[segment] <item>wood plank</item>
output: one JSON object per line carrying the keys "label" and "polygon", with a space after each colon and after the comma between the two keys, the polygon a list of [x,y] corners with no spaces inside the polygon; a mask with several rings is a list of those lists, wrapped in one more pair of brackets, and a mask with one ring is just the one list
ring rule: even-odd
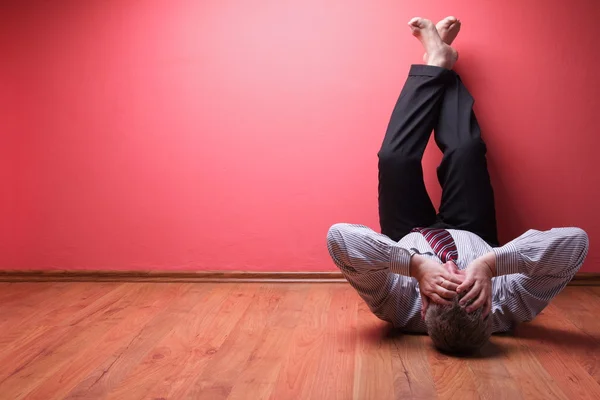
{"label": "wood plank", "polygon": [[144,398],[149,398],[149,392],[165,378],[165,371],[169,372],[168,377],[172,376],[174,368],[182,368],[185,364],[186,358],[193,350],[193,343],[200,331],[201,326],[206,316],[210,314],[211,309],[222,304],[230,292],[231,286],[223,287],[213,284],[209,284],[202,287],[192,286],[192,289],[184,294],[189,308],[183,306],[178,309],[171,310],[170,314],[178,320],[186,322],[174,325],[172,330],[164,337],[124,379],[109,392],[106,398],[124,399],[133,396]]}
{"label": "wood plank", "polygon": [[340,399],[350,399],[353,393],[354,369],[355,358],[354,353],[357,342],[357,314],[359,298],[354,289],[348,285],[339,285],[331,288],[330,293],[331,297],[329,309],[325,311],[328,315],[327,324],[325,328],[323,345],[315,368],[316,376],[307,398]]}
{"label": "wood plank", "polygon": [[[250,352],[252,336],[257,336],[259,333],[246,330],[243,333],[239,322],[229,334],[222,336],[226,339],[218,350],[208,349],[208,356],[215,351],[219,353],[221,357],[212,357],[205,369],[215,373],[215,381],[223,381],[225,385],[235,379],[219,379],[218,372],[228,373],[239,366],[243,367],[244,355],[239,350]],[[172,353],[172,336],[165,338],[158,347],[151,352],[138,369],[128,376],[121,386],[111,392],[109,398],[118,399],[128,397],[130,387],[137,387],[136,394],[143,392],[144,386],[152,388],[148,383],[158,378],[164,365],[165,357]],[[271,302],[268,294],[264,292],[265,286],[261,286],[258,290],[256,299],[249,299],[250,309],[258,303]],[[260,324],[260,315],[255,319],[247,318],[248,312],[244,315],[251,325]],[[190,331],[188,337],[192,342],[197,335],[201,325],[199,323],[195,332]],[[201,314],[207,311],[203,307],[195,307],[192,314]],[[219,298],[213,297],[212,302],[216,305],[222,303],[226,296]],[[242,346],[247,339],[249,345],[241,348],[240,342]],[[197,371],[198,376],[203,376],[202,371]],[[198,398],[197,396],[188,394],[187,397]],[[215,366],[215,361],[221,364]],[[234,342],[234,346],[230,345]]]}
{"label": "wood plank", "polygon": [[580,329],[591,337],[596,339],[600,345],[600,318],[598,318],[598,310],[600,310],[600,297],[596,296],[593,290],[588,290],[593,288],[570,287],[565,289],[563,296],[559,296],[553,300],[552,304],[557,307],[562,311],[563,316],[567,318]]}
{"label": "wood plank", "polygon": [[278,307],[285,293],[280,290],[278,286],[270,284],[261,284],[245,313],[239,320],[230,334],[218,350],[219,357],[212,357],[189,390],[185,397],[201,400],[207,399],[212,400],[227,399],[232,389],[234,381],[242,374],[250,360],[251,355],[259,344],[262,336],[266,334],[265,329],[269,319]]}
{"label": "wood plank", "polygon": [[316,379],[316,368],[319,356],[323,348],[324,338],[328,317],[324,310],[329,309],[331,298],[330,288],[315,285],[311,287],[304,302],[301,316],[293,333],[292,342],[286,358],[278,376],[276,384],[270,398],[277,399],[307,398]]}
{"label": "wood plank", "polygon": [[142,329],[135,332],[130,341],[124,349],[114,353],[67,394],[66,399],[85,398],[104,398],[127,376],[166,335],[173,329],[176,324],[181,323],[181,315],[178,311],[191,309],[193,305],[189,303],[199,298],[187,295],[192,285],[185,285],[177,284],[173,286],[181,291],[168,306],[154,316]]}
{"label": "wood plank", "polygon": [[[63,315],[69,315],[86,307],[89,303],[99,299],[118,287],[121,283],[85,283],[75,286],[64,283],[36,283],[34,287],[18,288],[17,292],[21,293],[23,289],[30,289],[36,291],[35,295],[23,298],[22,302],[1,307],[4,311],[0,321],[0,329],[3,333],[0,338],[0,358],[6,351],[10,350],[8,343],[17,341],[21,337],[26,337],[35,331],[39,331],[41,325],[50,330],[56,320],[56,314]],[[47,286],[40,291],[36,286]]]}
{"label": "wood plank", "polygon": [[590,335],[579,328],[568,318],[566,318],[564,310],[557,306],[551,303],[536,320],[537,324],[532,324],[526,328],[529,331],[535,331],[529,335],[542,338],[547,341],[551,341],[555,347],[564,353],[568,353],[596,382],[600,384],[600,346],[596,337]]}
{"label": "wood plank", "polygon": [[466,359],[446,355],[439,352],[431,345],[425,348],[426,353],[427,351],[432,376],[435,383],[438,399],[454,399],[458,397],[462,399],[476,399],[480,398],[474,375],[472,371],[469,367]]}
{"label": "wood plank", "polygon": [[522,394],[517,383],[508,370],[502,357],[511,347],[503,348],[502,343],[507,337],[495,335],[491,338],[490,342],[479,351],[478,355],[467,359],[469,367],[473,373],[476,386],[481,399],[500,400],[517,400],[523,398]]}
{"label": "wood plank", "polygon": [[[84,286],[92,284],[87,284],[77,287],[63,283],[15,283],[5,289],[13,295],[11,301],[2,304],[0,308],[0,350],[0,362],[7,352],[12,350],[16,343],[28,340],[33,331],[40,331],[41,319],[54,311],[74,302],[74,295],[81,292]],[[56,298],[57,302],[48,302],[47,298]],[[57,296],[59,286],[63,296]],[[81,304],[87,304],[88,300],[83,300]],[[51,325],[44,328],[50,329]]]}
{"label": "wood plank", "polygon": [[600,287],[589,287],[585,288],[585,291],[592,295],[597,300],[595,301],[600,301]]}
{"label": "wood plank", "polygon": [[[103,324],[95,324],[92,330],[87,332],[86,337],[90,344],[85,347],[77,347],[77,353],[70,357],[68,362],[49,376],[34,390],[25,397],[29,399],[62,399],[100,365],[113,358],[115,354],[121,354],[130,346],[135,335],[153,318],[161,311],[172,305],[175,298],[183,295],[192,297],[190,285],[144,285],[139,287],[139,291],[131,294],[131,302],[125,307],[117,303],[114,308],[106,313],[115,322],[107,330]],[[202,299],[203,290],[199,295],[195,296],[198,300]],[[122,318],[114,315],[121,313]]]}
{"label": "wood plank", "polygon": [[[67,305],[72,304],[74,300],[83,300],[85,303],[85,297],[91,297],[98,292],[97,298],[105,294],[119,285],[119,283],[94,283],[90,282],[75,286],[67,283],[55,282],[41,282],[39,283],[15,283],[13,287],[7,290],[14,296],[1,303],[0,312],[0,328],[4,329],[9,326],[11,326],[17,322],[22,323],[23,319],[35,313],[50,311],[57,303],[61,308]],[[54,300],[48,303],[48,299]]]}
{"label": "wood plank", "polygon": [[389,350],[390,346],[382,341],[384,332],[388,330],[388,324],[374,316],[365,303],[361,301],[357,308],[357,343],[355,351],[355,364],[353,394],[353,399],[365,399],[378,398],[387,399],[394,398],[394,377],[392,367],[392,357]]}
{"label": "wood plank", "polygon": [[[217,289],[221,294],[215,292],[214,297],[208,300],[214,305],[199,323],[186,328],[176,330],[174,340],[167,338],[159,348],[174,346],[174,351],[166,357],[155,359],[162,364],[174,367],[148,391],[148,398],[185,398],[187,393],[212,358],[220,356],[219,350],[249,306],[260,285],[256,284],[245,285],[235,284],[218,284]],[[181,309],[182,315],[177,318],[181,321],[190,310]],[[225,299],[220,298],[224,293]],[[159,351],[155,348],[153,352]],[[182,360],[179,364],[178,360]]]}
{"label": "wood plank", "polygon": [[[41,320],[34,320],[34,326],[19,333],[20,326],[15,327],[17,335],[13,335],[13,331],[9,329],[2,331],[0,341],[4,346],[0,350],[0,382],[14,371],[33,361],[37,353],[42,355],[52,343],[68,332],[68,328],[62,329],[56,321],[64,322],[73,316],[71,309],[62,308],[46,310],[47,306],[52,304],[52,300],[58,296],[53,292],[49,292],[50,298],[36,300],[39,304],[40,312],[36,314]],[[81,309],[103,305],[108,301],[110,293],[118,290],[123,284],[117,284],[107,289],[103,288],[93,295],[78,301],[76,297],[71,297],[71,293],[76,294],[95,286],[92,284],[83,284],[78,287],[72,287],[72,291],[61,289],[63,295],[56,301],[63,304],[71,302]],[[53,315],[51,320],[43,321],[48,315]],[[18,360],[18,364],[14,364],[14,360]]]}
{"label": "wood plank", "polygon": [[[109,292],[109,296],[104,296],[71,317],[64,318],[66,323],[55,326],[39,335],[35,339],[15,348],[4,357],[0,370],[0,385],[5,388],[1,391],[6,398],[18,399],[24,396],[60,367],[69,361],[69,359],[81,349],[94,344],[89,340],[91,331],[107,329],[116,319],[124,317],[130,298],[124,291],[124,283]],[[122,296],[116,296],[121,289]],[[19,360],[15,365],[14,360]]]}
{"label": "wood plank", "polygon": [[561,325],[561,329],[569,334],[572,339],[566,340],[564,344],[569,346],[572,353],[577,359],[579,363],[596,381],[600,383],[600,330],[596,311],[600,308],[600,288],[593,287],[577,288],[566,288],[561,295],[556,297],[552,304],[555,308],[550,307],[545,312],[552,313],[559,322],[569,321]]}
{"label": "wood plank", "polygon": [[517,340],[522,344],[527,346],[560,389],[571,398],[584,399],[600,399],[600,386],[575,359],[569,349],[557,340],[564,341],[566,337],[561,328],[562,322],[556,313],[552,312],[554,306],[550,305],[545,312],[538,316],[535,323],[521,325],[516,332]]}
{"label": "wood plank", "polygon": [[227,398],[229,400],[262,399],[268,399],[275,387],[279,373],[292,343],[293,333],[301,314],[305,300],[311,288],[310,285],[280,285],[278,289],[282,291],[282,298],[276,310],[273,311],[267,323],[268,328],[251,354],[248,363],[239,377],[235,382]]}
{"label": "wood plank", "polygon": [[437,393],[428,358],[427,350],[431,345],[431,341],[427,335],[403,334],[395,330],[390,330],[391,344],[392,366],[394,374],[394,384],[395,398],[425,399],[437,399]]}
{"label": "wood plank", "polygon": [[600,287],[569,287],[531,323],[522,324],[513,335],[494,335],[490,344],[474,357],[460,358],[438,354],[427,335],[402,335],[390,330],[388,323],[378,320],[349,285],[258,283],[236,283],[99,283],[0,284],[0,314],[8,318],[0,323],[0,397],[9,399],[120,398],[276,399],[287,398],[390,398],[425,399],[440,398],[529,399],[600,398],[600,329],[596,315],[600,299]]}
{"label": "wood plank", "polygon": [[[16,302],[20,305],[24,305],[28,298],[32,296],[45,296],[44,291],[52,290],[61,284],[57,282],[0,282],[0,313],[6,307]],[[65,288],[65,283],[61,285]]]}
{"label": "wood plank", "polygon": [[[213,288],[208,298],[201,303],[195,305],[189,312],[181,311],[181,318],[188,321],[183,324],[177,324],[173,331],[162,340],[157,347],[150,352],[146,358],[127,378],[121,385],[110,393],[108,397],[115,398],[133,384],[137,387],[136,393],[141,394],[143,398],[173,398],[172,393],[183,392],[187,383],[182,377],[186,367],[199,355],[209,356],[215,350],[206,343],[214,338],[210,335],[216,326],[215,321],[221,308],[229,298],[236,285],[211,284]],[[134,377],[139,377],[139,381],[131,382]]]}
{"label": "wood plank", "polygon": [[569,398],[561,390],[552,377],[543,367],[535,355],[526,344],[516,342],[513,337],[507,336],[498,336],[496,340],[505,350],[502,357],[506,369],[518,386],[523,398],[528,399],[560,399],[565,400]]}

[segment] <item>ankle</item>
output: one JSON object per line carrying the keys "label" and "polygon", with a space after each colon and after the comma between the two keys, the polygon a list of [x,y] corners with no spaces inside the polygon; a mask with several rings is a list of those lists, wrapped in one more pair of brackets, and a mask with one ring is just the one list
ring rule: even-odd
{"label": "ankle", "polygon": [[446,45],[434,50],[428,53],[427,64],[428,65],[440,67],[448,69],[452,69],[457,59],[457,53],[453,49]]}
{"label": "ankle", "polygon": [[431,55],[427,58],[427,65],[450,69],[451,64],[450,60],[447,59],[447,57],[443,57]]}

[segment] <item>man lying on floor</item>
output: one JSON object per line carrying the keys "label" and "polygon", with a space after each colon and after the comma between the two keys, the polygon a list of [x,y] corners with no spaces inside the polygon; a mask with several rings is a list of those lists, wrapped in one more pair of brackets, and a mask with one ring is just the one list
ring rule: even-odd
{"label": "man lying on floor", "polygon": [[[437,348],[451,352],[467,352],[478,348],[487,342],[492,332],[505,332],[520,322],[531,320],[564,288],[581,266],[587,254],[589,242],[586,233],[578,228],[559,228],[543,232],[531,230],[502,247],[498,247],[493,190],[487,169],[486,150],[473,109],[473,98],[452,68],[459,55],[450,45],[460,29],[460,21],[450,16],[435,25],[429,20],[414,17],[409,23],[412,32],[424,45],[426,65],[413,65],[393,112],[379,154],[379,212],[382,235],[362,225],[336,224],[330,228],[327,239],[329,252],[333,260],[375,315],[406,331],[428,333]],[[424,187],[421,160],[432,130],[437,144],[443,152],[443,159],[438,169],[438,177],[443,191],[438,216]]]}

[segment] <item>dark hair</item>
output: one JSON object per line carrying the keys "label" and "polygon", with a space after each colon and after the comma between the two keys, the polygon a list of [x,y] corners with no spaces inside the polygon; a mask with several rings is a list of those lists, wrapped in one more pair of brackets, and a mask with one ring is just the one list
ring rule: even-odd
{"label": "dark hair", "polygon": [[486,344],[491,336],[492,330],[490,314],[484,319],[481,318],[483,310],[482,308],[470,313],[466,313],[466,308],[459,306],[458,301],[463,296],[457,296],[452,300],[452,305],[448,306],[430,303],[426,313],[425,320],[428,333],[436,347],[443,351],[451,353],[471,353]]}

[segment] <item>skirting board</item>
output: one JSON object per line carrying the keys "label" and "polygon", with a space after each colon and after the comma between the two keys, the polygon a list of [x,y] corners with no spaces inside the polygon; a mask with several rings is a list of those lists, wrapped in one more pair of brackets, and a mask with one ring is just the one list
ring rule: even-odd
{"label": "skirting board", "polygon": [[[54,270],[47,271],[0,270],[0,282],[132,282],[286,282],[327,283],[342,283],[346,281],[340,271],[324,272],[252,272],[230,271],[115,271],[108,270],[102,271]],[[569,284],[573,286],[600,286],[600,273],[578,273]]]}
{"label": "skirting board", "polygon": [[105,270],[101,271],[65,270],[31,271],[15,270],[0,270],[0,282],[42,282],[46,281],[61,282],[92,282],[96,281],[101,282],[277,282],[342,283],[346,281],[340,272],[336,271],[330,272],[254,272],[232,271],[123,271]]}

